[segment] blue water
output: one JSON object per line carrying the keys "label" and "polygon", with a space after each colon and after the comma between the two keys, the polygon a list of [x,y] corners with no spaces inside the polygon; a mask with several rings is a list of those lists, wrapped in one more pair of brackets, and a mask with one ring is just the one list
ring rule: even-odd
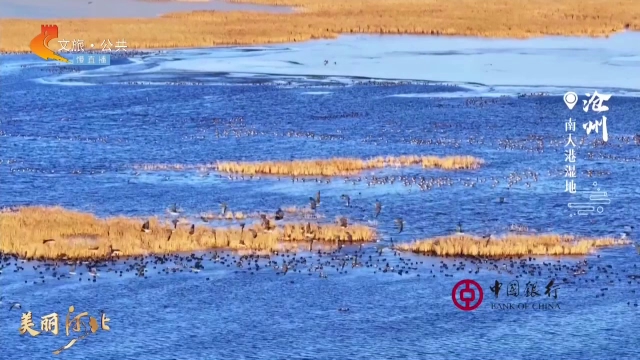
{"label": "blue water", "polygon": [[[223,201],[235,212],[273,211],[281,206],[307,206],[309,197],[321,190],[322,202],[318,211],[329,222],[339,215],[378,227],[381,245],[452,233],[458,220],[469,233],[505,233],[511,224],[521,224],[540,232],[568,233],[589,236],[619,236],[626,224],[638,228],[640,147],[632,139],[640,130],[640,98],[614,95],[607,105],[609,141],[603,146],[600,133],[587,136],[581,125],[603,115],[565,107],[561,96],[491,96],[488,84],[425,82],[372,85],[362,78],[312,76],[294,78],[273,73],[259,77],[210,71],[173,70],[162,66],[185,54],[172,52],[117,62],[108,69],[90,70],[61,80],[60,69],[24,56],[2,56],[2,99],[0,103],[0,206],[57,205],[103,215],[163,216],[168,205],[177,202],[192,220],[205,211],[218,211]],[[17,262],[26,270],[15,272],[16,260],[6,259],[0,276],[2,359],[49,359],[52,351],[68,342],[62,335],[19,336],[20,310],[7,310],[14,301],[22,303],[22,312],[32,311],[38,328],[40,316],[56,311],[64,317],[69,304],[96,317],[103,309],[111,320],[111,330],[88,337],[58,356],[72,359],[490,359],[501,356],[517,359],[638,359],[639,280],[628,275],[640,275],[640,257],[633,246],[605,249],[585,257],[527,259],[526,271],[507,261],[476,265],[465,259],[438,259],[384,251],[380,257],[372,244],[363,250],[376,266],[337,271],[332,257],[299,252],[309,262],[284,275],[263,267],[259,272],[213,261],[205,253],[202,272],[157,273],[168,266],[148,259],[146,278],[136,277],[128,262],[104,265],[95,283],[80,266],[75,274],[59,280],[41,264]],[[380,155],[474,155],[487,161],[480,170],[451,172],[416,168],[386,169],[329,181],[293,181],[289,177],[244,179],[194,171],[143,171],[135,167],[144,164],[201,164],[224,160],[284,160],[341,156],[367,157]],[[565,193],[564,153],[567,137],[564,124],[570,117],[576,120],[577,191],[601,189],[612,199],[601,215],[579,216],[566,206],[580,196]],[[462,312],[452,304],[451,291],[457,281],[468,278],[478,281],[484,289],[484,303],[474,311]],[[497,279],[505,284],[518,279],[523,294],[526,281],[537,282],[541,298],[496,299],[488,287]],[[559,303],[560,310],[494,310],[491,302]],[[423,177],[449,184],[423,191],[411,181]],[[542,293],[551,278],[560,286],[555,301]],[[398,235],[393,219],[402,216],[406,230]],[[587,259],[586,273],[575,277],[576,265]],[[326,279],[308,264],[325,263]],[[374,201],[382,201],[383,212],[374,220]],[[339,195],[349,193],[353,205],[347,209]],[[380,271],[386,263],[409,272]],[[522,178],[508,188],[509,176]],[[340,257],[358,250],[347,247]],[[488,89],[479,99],[477,87]],[[125,271],[122,277],[107,268]]]}

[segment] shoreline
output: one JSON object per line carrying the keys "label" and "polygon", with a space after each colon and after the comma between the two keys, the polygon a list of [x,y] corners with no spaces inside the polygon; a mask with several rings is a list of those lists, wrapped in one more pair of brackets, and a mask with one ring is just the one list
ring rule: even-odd
{"label": "shoreline", "polygon": [[[305,11],[286,14],[259,12],[232,12],[200,11],[171,13],[155,18],[53,19],[44,20],[26,19],[0,19],[0,27],[4,35],[0,40],[0,53],[28,53],[30,39],[36,35],[42,23],[57,24],[60,28],[60,38],[82,39],[87,43],[100,43],[106,38],[127,40],[127,49],[178,49],[204,47],[262,45],[302,42],[317,39],[334,39],[342,34],[358,34],[452,36],[523,39],[550,36],[606,37],[625,30],[640,30],[640,3],[629,0],[618,0],[619,6],[582,5],[578,0],[561,0],[563,7],[574,9],[565,13],[555,2],[515,3],[504,0],[495,0],[485,3],[474,0],[463,0],[464,6],[425,3],[414,0],[403,0],[390,4],[382,0],[375,0],[366,4],[338,4],[324,0],[230,0],[235,3],[303,7]],[[128,34],[136,34],[136,38],[127,39]]]}
{"label": "shoreline", "polygon": [[[454,34],[436,35],[412,33],[390,33],[386,34],[374,33],[345,33],[337,34],[333,37],[321,38],[311,38],[302,42],[309,42],[319,40],[336,40],[342,36],[358,36],[356,35],[388,37],[397,36],[412,36],[438,38],[446,38],[457,39],[462,38],[480,40],[516,40],[523,41],[546,38],[550,39],[555,38],[572,38],[607,39],[613,36],[631,32],[640,34],[640,29],[634,30],[623,29],[606,34],[591,35],[585,34],[552,35],[540,34],[524,38],[520,37],[490,37],[478,35],[458,35]],[[229,48],[248,47],[246,48],[289,44],[297,42],[290,42],[284,41],[282,42],[248,43],[218,44],[207,46],[200,45],[196,46],[187,46],[135,48],[122,53],[110,52],[111,56],[120,55],[126,58],[150,54],[186,50]],[[3,50],[0,46],[0,56],[13,55],[28,55],[32,54],[32,50]],[[93,51],[84,51],[83,54],[99,54],[103,51],[95,50]],[[401,81],[407,79],[383,78],[375,78],[377,79],[393,81]],[[0,18],[0,27],[3,20]]]}

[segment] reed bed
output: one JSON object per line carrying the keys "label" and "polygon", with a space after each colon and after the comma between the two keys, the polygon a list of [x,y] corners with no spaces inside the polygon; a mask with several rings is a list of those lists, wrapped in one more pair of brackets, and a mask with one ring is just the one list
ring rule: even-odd
{"label": "reed bed", "polygon": [[292,13],[234,12],[200,11],[167,14],[159,18],[63,19],[52,20],[0,19],[0,52],[29,52],[28,43],[39,31],[42,23],[58,24],[61,38],[83,40],[86,44],[125,38],[129,49],[175,48],[262,44],[305,41],[322,38],[331,39],[343,33],[449,35],[512,38],[526,38],[549,35],[605,36],[625,29],[640,30],[640,3],[636,0],[533,0],[525,1],[503,0],[453,0],[447,1],[401,0],[338,1],[326,0],[230,0],[236,2],[290,6],[298,10]]}
{"label": "reed bed", "polygon": [[309,160],[279,161],[265,162],[218,162],[217,171],[237,174],[258,175],[315,176],[336,176],[353,175],[365,170],[375,169],[394,166],[399,167],[420,165],[424,168],[436,168],[448,170],[473,169],[478,168],[484,161],[470,156],[454,156],[441,158],[429,156],[402,156],[398,157],[378,157],[366,160],[351,158],[340,158]]}
{"label": "reed bed", "polygon": [[191,165],[185,164],[146,164],[136,165],[134,169],[148,171],[185,171],[189,170],[210,171],[216,171],[235,174],[256,175],[308,176],[335,176],[354,175],[366,170],[377,169],[387,167],[403,167],[420,165],[424,168],[434,168],[450,170],[477,169],[485,162],[481,159],[470,156],[452,156],[444,157],[411,155],[409,156],[398,156],[376,157],[369,159],[347,158],[318,159],[285,161],[241,162],[224,162]]}
{"label": "reed bed", "polygon": [[[194,234],[190,235],[190,224],[179,223],[174,232],[173,225],[155,218],[149,219],[151,232],[142,232],[142,224],[147,219],[137,219],[122,217],[100,219],[92,214],[73,211],[58,207],[24,207],[14,211],[0,212],[0,251],[28,258],[63,259],[103,259],[112,256],[130,256],[198,251],[213,249],[247,250],[252,251],[274,251],[306,244],[310,241],[335,245],[340,241],[365,242],[376,240],[376,233],[374,229],[363,225],[352,224],[346,229],[334,224],[288,224],[281,226],[274,226],[268,232],[258,226],[213,228],[206,226],[196,226]],[[43,243],[49,239],[55,240]]]}
{"label": "reed bed", "polygon": [[537,255],[559,256],[564,255],[587,255],[596,248],[629,244],[630,242],[623,240],[611,238],[582,238],[571,236],[551,234],[522,235],[510,234],[503,237],[490,240],[470,235],[460,235],[445,236],[422,240],[396,246],[398,250],[427,255],[450,257],[461,256],[495,258],[515,257]]}

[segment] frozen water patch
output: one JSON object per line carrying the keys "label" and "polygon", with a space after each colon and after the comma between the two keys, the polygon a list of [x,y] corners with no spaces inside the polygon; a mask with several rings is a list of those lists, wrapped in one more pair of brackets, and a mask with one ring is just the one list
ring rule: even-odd
{"label": "frozen water patch", "polygon": [[332,93],[333,92],[325,91],[306,91],[308,92],[303,92],[300,94],[309,95],[327,95]]}
{"label": "frozen water patch", "polygon": [[[435,90],[428,94],[397,94],[398,97],[463,97],[482,96],[486,97],[536,93],[559,95],[569,91],[606,91],[617,95],[636,96],[640,93],[640,33],[625,32],[606,38],[574,38],[560,37],[523,40],[488,39],[454,37],[348,35],[335,40],[322,40],[296,44],[253,47],[230,47],[171,50],[163,53],[146,55],[126,64],[117,64],[99,69],[58,76],[61,85],[69,85],[73,79],[83,82],[113,82],[114,76],[129,77],[135,82],[147,83],[161,78],[167,82],[178,81],[186,84],[190,81],[229,85],[256,83],[289,87],[342,86],[360,83],[376,85],[376,81],[458,85],[450,92]],[[87,80],[87,73],[104,77]],[[47,83],[55,83],[53,75]]]}
{"label": "frozen water patch", "polygon": [[40,84],[51,85],[75,86],[95,86],[96,84],[78,81],[65,81],[59,78],[52,79],[50,78],[39,78],[37,79],[33,79],[33,81]]}
{"label": "frozen water patch", "polygon": [[[345,36],[333,41],[317,41],[301,44],[286,51],[270,52],[258,51],[249,59],[235,58],[233,62],[213,54],[224,50],[211,49],[209,55],[159,64],[159,69],[172,69],[186,71],[212,70],[233,73],[242,72],[346,78],[350,77],[441,82],[473,82],[491,86],[546,86],[563,88],[586,87],[640,89],[640,84],[628,73],[637,71],[636,61],[640,53],[639,33],[622,33],[608,38],[544,38],[525,40],[486,39],[443,37],[397,36]],[[302,65],[291,65],[292,61]]]}
{"label": "frozen water patch", "polygon": [[476,97],[480,96],[485,97],[492,97],[513,96],[513,93],[501,92],[479,92],[459,91],[454,92],[445,92],[423,93],[413,93],[397,94],[386,96],[389,97],[412,98],[457,98]]}

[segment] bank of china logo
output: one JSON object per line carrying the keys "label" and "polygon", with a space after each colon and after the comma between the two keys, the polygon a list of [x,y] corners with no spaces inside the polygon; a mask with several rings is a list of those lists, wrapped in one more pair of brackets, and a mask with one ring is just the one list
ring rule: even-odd
{"label": "bank of china logo", "polygon": [[69,62],[69,60],[57,54],[51,50],[48,46],[49,42],[53,39],[58,38],[58,25],[41,25],[41,33],[34,37],[30,43],[30,48],[33,53],[38,56],[45,60],[55,60],[67,63]]}

